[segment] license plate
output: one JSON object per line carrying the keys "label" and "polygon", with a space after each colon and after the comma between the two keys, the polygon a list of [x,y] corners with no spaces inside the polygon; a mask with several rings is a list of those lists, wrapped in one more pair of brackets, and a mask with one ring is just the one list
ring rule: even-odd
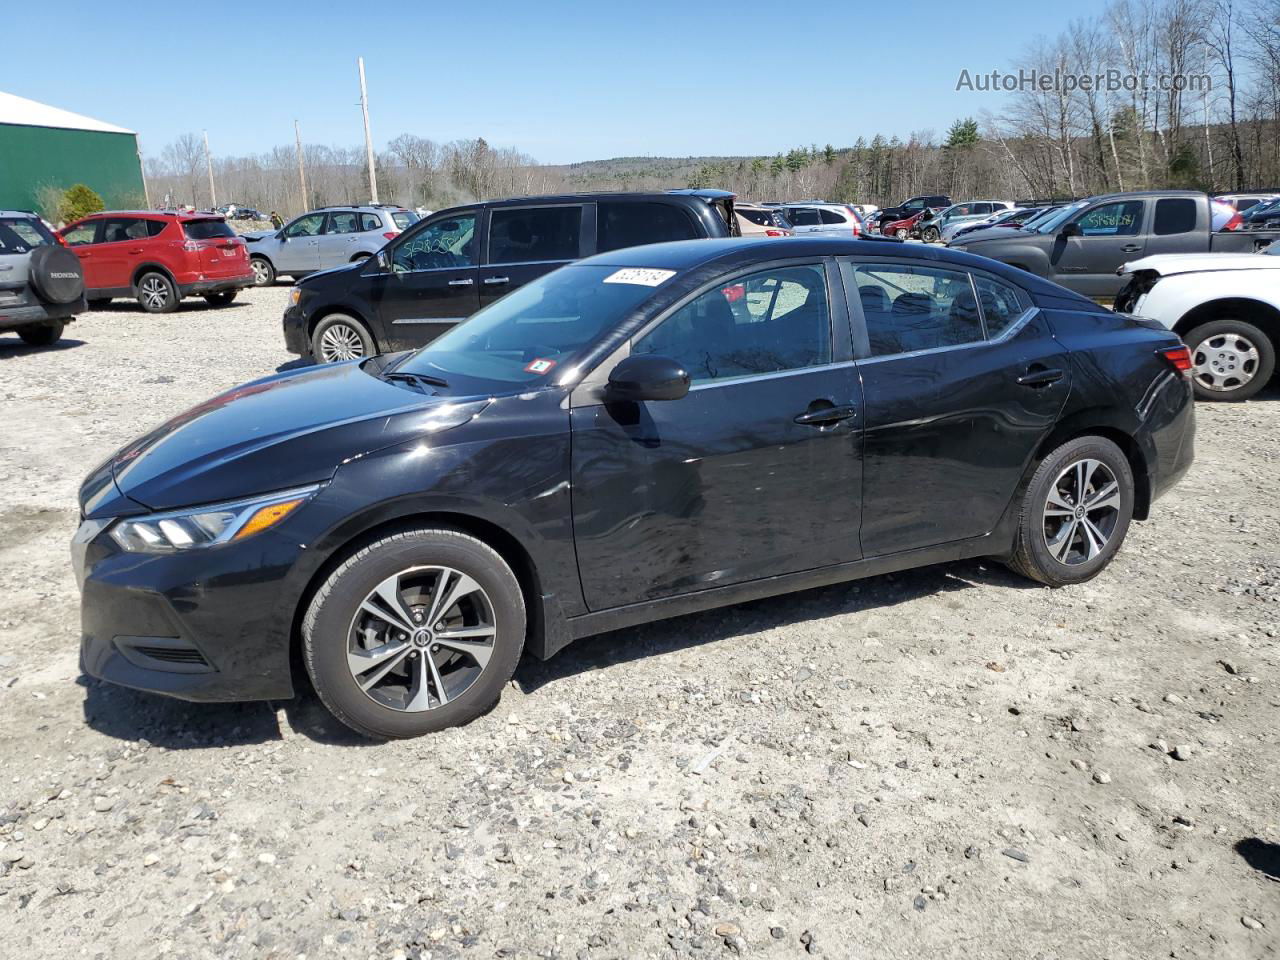
{"label": "license plate", "polygon": [[239,251],[238,247],[229,247],[222,250],[224,257],[232,258],[237,256]]}

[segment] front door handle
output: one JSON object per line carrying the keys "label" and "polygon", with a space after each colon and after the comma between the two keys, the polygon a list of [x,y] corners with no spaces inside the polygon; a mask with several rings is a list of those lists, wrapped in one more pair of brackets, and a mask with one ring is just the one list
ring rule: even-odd
{"label": "front door handle", "polygon": [[1140,245],[1136,244],[1126,244],[1121,247],[1121,251],[1126,253],[1139,252],[1144,248]]}
{"label": "front door handle", "polygon": [[484,284],[489,285],[505,284],[509,282],[509,278],[504,276],[499,277],[489,277],[484,279]]}
{"label": "front door handle", "polygon": [[852,418],[856,415],[856,408],[851,405],[828,405],[821,406],[813,405],[805,412],[794,417],[794,422],[798,424],[823,426]]}
{"label": "front door handle", "polygon": [[464,279],[456,279],[448,281],[448,285],[452,287],[469,286],[473,285],[474,281],[468,277]]}
{"label": "front door handle", "polygon": [[1020,385],[1036,388],[1047,386],[1061,380],[1064,375],[1064,370],[1047,368],[1039,365],[1032,365],[1027,372],[1017,378],[1016,382]]}

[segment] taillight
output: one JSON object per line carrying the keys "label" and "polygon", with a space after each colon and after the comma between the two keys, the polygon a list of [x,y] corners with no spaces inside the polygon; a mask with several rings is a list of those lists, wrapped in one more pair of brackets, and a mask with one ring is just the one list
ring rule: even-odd
{"label": "taillight", "polygon": [[203,246],[201,242],[192,240],[187,240],[182,244],[182,249],[186,252],[198,252],[202,250]]}
{"label": "taillight", "polygon": [[388,240],[393,239],[399,235],[400,231],[388,231],[383,233],[383,237]]}
{"label": "taillight", "polygon": [[764,235],[771,237],[781,237],[788,236],[790,232],[778,229],[767,228]]}
{"label": "taillight", "polygon": [[853,229],[853,235],[856,237],[860,236],[862,232],[862,226],[856,211],[847,206],[846,209],[852,219]]}
{"label": "taillight", "polygon": [[1185,377],[1189,377],[1193,366],[1192,355],[1187,345],[1182,344],[1172,347],[1164,348],[1158,351],[1170,364],[1176,371]]}

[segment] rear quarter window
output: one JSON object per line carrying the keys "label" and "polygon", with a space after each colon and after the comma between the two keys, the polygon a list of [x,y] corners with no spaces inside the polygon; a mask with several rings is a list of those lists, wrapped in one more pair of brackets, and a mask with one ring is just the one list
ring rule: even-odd
{"label": "rear quarter window", "polygon": [[391,215],[393,221],[398,229],[402,231],[418,221],[418,217],[415,213],[408,211],[394,211]]}
{"label": "rear quarter window", "polygon": [[235,233],[225,221],[210,219],[189,221],[183,222],[183,230],[186,237],[191,240],[204,240],[235,237]]}

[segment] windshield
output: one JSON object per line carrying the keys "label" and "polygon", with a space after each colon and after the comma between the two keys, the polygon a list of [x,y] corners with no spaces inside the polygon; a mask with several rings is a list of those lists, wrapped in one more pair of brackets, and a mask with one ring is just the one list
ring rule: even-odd
{"label": "windshield", "polygon": [[1280,198],[1276,198],[1271,200],[1262,202],[1247,210],[1247,218],[1256,218],[1261,214],[1273,212],[1280,204]]}
{"label": "windshield", "polygon": [[676,271],[573,264],[547,274],[489,305],[397,366],[395,371],[446,379],[456,395],[506,389],[514,385],[539,384],[564,371],[586,349],[675,275]]}
{"label": "windshield", "polygon": [[0,255],[11,254],[25,254],[37,247],[54,243],[54,238],[40,221],[33,218],[5,217],[0,219]]}
{"label": "windshield", "polygon": [[[1034,232],[1043,234],[1053,232],[1064,222],[1090,202],[1089,200],[1083,200],[1060,208],[1056,212],[1035,224]],[[1025,229],[1030,224],[1023,224]]]}

